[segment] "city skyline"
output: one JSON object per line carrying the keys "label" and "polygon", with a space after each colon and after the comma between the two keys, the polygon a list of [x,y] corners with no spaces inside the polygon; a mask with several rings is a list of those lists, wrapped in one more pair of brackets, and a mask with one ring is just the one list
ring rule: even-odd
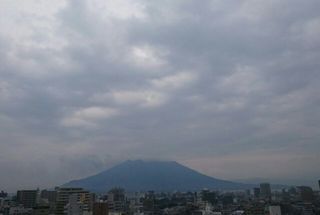
{"label": "city skyline", "polygon": [[[218,178],[206,174],[202,172],[183,165],[175,161],[145,160],[128,160],[117,164],[116,165],[98,172],[78,178],[71,178],[60,184],[55,184],[51,186],[29,186],[31,185],[18,186],[13,189],[0,189],[3,192],[7,192],[11,195],[20,190],[53,190],[59,188],[77,188],[86,189],[94,193],[100,193],[106,190],[118,187],[123,188],[131,192],[135,191],[159,191],[163,190],[168,192],[181,191],[181,192],[198,190],[202,188],[204,189],[229,191],[244,191],[248,189],[253,191],[255,187],[265,184],[271,185],[273,190],[276,191],[304,186],[309,186],[317,192],[319,190],[320,180],[316,181],[309,181],[309,183],[301,181],[287,180],[283,181],[279,180],[263,178],[250,178],[230,180],[222,178]],[[190,176],[190,170],[192,173]]]}
{"label": "city skyline", "polygon": [[320,105],[319,65],[320,53],[320,2],[316,0],[303,1],[293,0],[274,1],[228,0],[201,1],[183,0],[151,2],[147,0],[67,0],[56,1],[34,0],[2,0],[0,6],[0,188],[9,191],[23,188],[52,187],[71,180],[95,174],[128,159],[157,160],[173,160],[212,177],[231,180],[263,178],[271,182],[300,185],[306,184],[316,187],[320,176],[320,146],[319,141],[320,117],[318,109]]}

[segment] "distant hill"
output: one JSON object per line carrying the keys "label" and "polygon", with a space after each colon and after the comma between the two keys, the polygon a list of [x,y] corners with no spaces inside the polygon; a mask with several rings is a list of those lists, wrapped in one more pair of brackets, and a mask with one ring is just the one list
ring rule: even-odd
{"label": "distant hill", "polygon": [[232,190],[250,188],[253,186],[251,185],[222,180],[207,176],[173,161],[168,162],[158,161],[145,161],[139,160],[131,161],[129,160],[102,172],[92,176],[83,179],[70,181],[70,182],[63,185],[63,187],[81,187],[96,192],[105,192],[114,187],[121,187],[128,191],[146,191],[150,190],[159,191],[175,191],[173,190],[186,191],[199,190],[204,188],[221,190],[224,189]]}
{"label": "distant hill", "polygon": [[239,179],[234,181],[239,182],[241,182],[240,183],[256,185],[256,187],[259,187],[260,185],[260,183],[270,183],[272,189],[277,190],[286,188],[285,189],[292,187],[290,186],[297,186],[295,185],[291,185],[284,184],[287,182],[284,182],[282,183],[276,180],[269,179],[265,178],[249,178],[247,179]]}

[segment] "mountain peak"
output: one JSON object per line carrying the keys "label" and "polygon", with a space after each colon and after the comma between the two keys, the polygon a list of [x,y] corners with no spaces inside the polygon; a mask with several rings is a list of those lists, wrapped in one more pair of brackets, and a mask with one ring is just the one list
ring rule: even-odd
{"label": "mountain peak", "polygon": [[128,159],[130,160],[127,160],[119,164],[131,163],[135,163],[139,164],[146,163],[177,163],[176,161],[172,161],[156,160],[146,160],[138,159],[134,160]]}
{"label": "mountain peak", "polygon": [[105,192],[114,187],[121,187],[129,191],[146,191],[150,190],[161,191],[166,191],[179,190],[183,191],[192,190],[198,190],[203,188],[220,189],[238,189],[246,186],[241,184],[209,177],[182,165],[175,161],[137,160],[128,160],[109,169],[92,176],[83,179],[71,181],[63,186],[71,187],[73,186],[82,187],[97,192]]}

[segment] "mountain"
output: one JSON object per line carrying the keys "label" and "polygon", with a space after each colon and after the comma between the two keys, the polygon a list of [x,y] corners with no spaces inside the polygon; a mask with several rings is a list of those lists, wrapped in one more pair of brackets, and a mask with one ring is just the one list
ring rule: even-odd
{"label": "mountain", "polygon": [[[291,187],[288,183],[288,181],[290,185],[290,181],[286,180],[287,181],[274,180],[276,179],[263,178],[255,177],[257,178],[252,178],[240,179],[234,180],[237,182],[248,184],[256,185],[256,187],[259,187],[261,183],[270,183],[272,189],[277,190],[290,188]],[[292,184],[292,186],[297,186],[294,184]]]}
{"label": "mountain", "polygon": [[83,179],[70,181],[69,183],[63,185],[63,187],[81,187],[96,192],[105,192],[114,187],[121,187],[128,191],[146,191],[150,190],[159,191],[175,191],[173,190],[186,191],[199,190],[204,188],[213,189],[240,189],[252,187],[251,185],[222,180],[207,176],[173,161],[147,161],[137,160],[133,161],[129,160],[102,172],[92,176]]}

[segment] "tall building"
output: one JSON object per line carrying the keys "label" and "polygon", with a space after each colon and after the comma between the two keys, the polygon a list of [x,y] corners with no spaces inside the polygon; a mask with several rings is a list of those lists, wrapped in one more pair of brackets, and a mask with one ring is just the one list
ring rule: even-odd
{"label": "tall building", "polygon": [[17,201],[18,203],[23,205],[25,209],[26,208],[31,208],[35,207],[38,200],[38,190],[18,190],[17,193]]}
{"label": "tall building", "polygon": [[272,215],[281,215],[281,210],[280,206],[269,206],[269,214]]}
{"label": "tall building", "polygon": [[260,186],[260,197],[266,199],[271,199],[271,187],[269,183],[261,183]]}
{"label": "tall building", "polygon": [[49,206],[50,210],[49,209],[49,214],[53,214],[55,212],[55,208],[57,197],[57,191],[55,190],[42,190],[40,195],[41,199],[41,200],[46,201]]}
{"label": "tall building", "polygon": [[95,202],[93,206],[93,215],[108,215],[108,203],[106,202]]}
{"label": "tall building", "polygon": [[40,196],[43,199],[49,200],[47,201],[50,203],[56,202],[57,196],[57,191],[55,190],[42,190]]}
{"label": "tall building", "polygon": [[[70,196],[72,195],[76,197],[72,197],[78,199],[76,200],[82,203],[80,204],[83,204],[84,209],[88,211],[92,211],[93,201],[94,203],[94,198],[93,194],[88,191],[84,190],[81,188],[58,188],[57,191],[57,198],[55,211],[55,215],[64,215],[65,208],[69,202]],[[74,194],[75,194],[77,195],[73,195]]]}
{"label": "tall building", "polygon": [[134,193],[130,193],[127,195],[126,196],[128,204],[129,214],[134,214],[138,215],[142,213],[143,211],[143,205],[145,197],[145,195],[144,193],[136,192]]}
{"label": "tall building", "polygon": [[156,206],[155,201],[155,195],[154,191],[149,191],[149,192],[145,194],[145,196],[143,200],[143,212],[146,214],[151,214],[155,213]]}
{"label": "tall building", "polygon": [[305,202],[312,202],[314,199],[314,194],[312,188],[307,186],[298,186],[297,189],[300,199]]}
{"label": "tall building", "polygon": [[107,197],[108,207],[110,212],[125,212],[126,210],[126,200],[124,190],[120,188],[113,188],[115,189],[111,189],[108,193],[108,199]]}
{"label": "tall building", "polygon": [[[69,195],[69,199],[67,204],[64,209],[65,209],[64,212],[66,215],[81,215],[92,214],[91,211],[92,213],[90,206],[86,200],[86,194],[84,193],[76,193]],[[91,205],[91,202],[90,203]]]}
{"label": "tall building", "polygon": [[260,188],[254,188],[253,193],[254,191],[254,198],[257,199],[260,197]]}

